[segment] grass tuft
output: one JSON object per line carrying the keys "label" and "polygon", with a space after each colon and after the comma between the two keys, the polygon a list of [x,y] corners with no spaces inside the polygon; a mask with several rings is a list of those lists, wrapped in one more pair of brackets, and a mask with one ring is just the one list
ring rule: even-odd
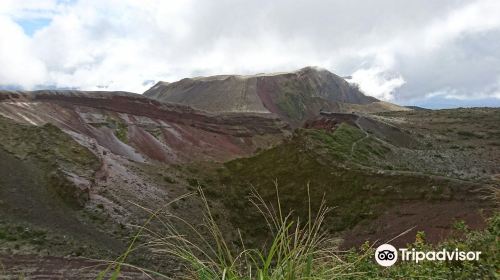
{"label": "grass tuft", "polygon": [[[489,219],[488,227],[481,231],[467,231],[459,238],[451,238],[438,245],[426,244],[425,232],[418,232],[414,243],[406,247],[427,251],[459,248],[464,251],[481,251],[483,255],[479,262],[425,262],[418,264],[411,262],[399,262],[391,268],[384,268],[375,263],[373,258],[375,250],[374,245],[367,242],[357,250],[353,248],[346,252],[338,251],[335,243],[322,228],[325,218],[330,210],[323,199],[317,211],[312,213],[311,196],[307,185],[308,203],[308,216],[303,222],[291,212],[283,212],[278,186],[275,181],[276,203],[269,203],[254,190],[248,199],[262,217],[272,238],[260,248],[248,248],[239,231],[240,243],[236,246],[228,242],[226,237],[228,233],[222,231],[211,212],[210,204],[200,186],[197,192],[204,207],[203,222],[201,226],[192,223],[167,211],[169,205],[191,194],[182,196],[156,211],[141,207],[150,214],[150,218],[138,230],[126,252],[110,264],[106,270],[101,273],[98,280],[110,275],[110,279],[118,279],[123,267],[139,270],[152,279],[188,279],[211,280],[221,279],[240,280],[259,280],[366,279],[498,279],[498,238],[500,231],[500,215],[496,214]],[[173,275],[167,275],[151,270],[140,268],[126,263],[128,256],[137,249],[148,249],[154,257],[173,256],[177,264],[181,264],[181,269]],[[148,226],[155,220],[165,226],[161,232],[151,230]],[[185,226],[189,232],[180,232],[178,222]],[[459,228],[466,229],[465,225]],[[410,229],[400,235],[406,234]]]}
{"label": "grass tuft", "polygon": [[[226,279],[242,280],[247,279],[271,280],[276,279],[332,279],[341,278],[351,266],[347,263],[342,261],[336,254],[336,248],[334,240],[330,239],[322,228],[325,217],[330,210],[323,200],[316,213],[312,213],[311,201],[309,197],[309,213],[307,222],[294,217],[293,212],[285,213],[281,206],[277,184],[275,184],[277,201],[276,206],[267,202],[254,190],[249,199],[256,209],[262,216],[272,237],[268,244],[264,245],[262,249],[252,248],[247,248],[245,243],[239,232],[241,244],[234,245],[227,242],[224,234],[213,216],[207,199],[201,187],[197,190],[204,207],[203,224],[201,228],[175,215],[163,211],[166,207],[154,212],[144,208],[151,216],[146,225],[141,227],[131,243],[128,250],[102,273],[100,280],[113,269],[112,279],[117,279],[128,255],[134,250],[135,243],[142,237],[148,241],[138,247],[146,247],[156,254],[172,256],[183,265],[181,275],[175,275],[175,279],[201,279],[205,280]],[[153,218],[159,220],[164,226],[162,233],[149,230],[147,226]],[[189,228],[190,233],[181,233],[173,225],[173,220],[180,221]],[[168,276],[155,273],[157,277],[169,278]]]}

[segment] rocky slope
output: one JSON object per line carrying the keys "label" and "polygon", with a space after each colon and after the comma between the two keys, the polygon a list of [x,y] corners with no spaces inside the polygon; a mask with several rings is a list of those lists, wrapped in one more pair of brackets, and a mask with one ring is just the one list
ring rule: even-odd
{"label": "rocky slope", "polygon": [[[179,196],[194,190],[191,175],[194,166],[209,162],[216,163],[251,154],[276,144],[289,134],[287,125],[269,114],[215,114],[194,110],[186,106],[166,104],[129,93],[58,91],[18,92],[0,92],[0,262],[9,264],[15,274],[17,268],[27,265],[45,264],[53,268],[53,262],[62,264],[61,269],[74,267],[65,263],[86,264],[74,258],[81,255],[99,259],[117,256],[124,251],[134,230],[133,225],[142,224],[149,215],[140,205],[156,210]],[[187,197],[170,210],[189,220],[200,220],[200,203]],[[145,254],[136,258],[135,262],[146,266],[154,263]],[[27,258],[45,258],[45,256],[56,256],[45,261],[28,261]],[[158,260],[157,267],[173,264]],[[2,260],[2,255],[20,257]],[[27,268],[40,272],[47,268]],[[71,273],[53,271],[54,275]],[[24,262],[15,264],[16,258]],[[88,273],[95,276],[95,269]],[[30,274],[33,278],[39,274]],[[66,256],[70,259],[59,259]]]}
{"label": "rocky slope", "polygon": [[[345,248],[362,244],[366,240],[387,240],[407,230],[411,231],[392,243],[403,244],[413,240],[416,230],[425,230],[430,242],[438,242],[453,231],[452,223],[462,219],[472,228],[480,228],[493,207],[484,187],[498,188],[500,175],[500,109],[471,109],[387,112],[375,114],[327,112],[332,109],[361,106],[376,108],[382,104],[360,95],[334,97],[361,103],[327,103],[327,97],[310,98],[303,95],[297,104],[290,94],[282,104],[308,105],[300,118],[304,124],[292,132],[288,122],[297,127],[300,123],[281,111],[272,112],[265,107],[248,112],[206,112],[179,104],[166,103],[135,94],[123,92],[40,91],[34,92],[0,91],[0,263],[9,278],[21,276],[57,278],[61,275],[80,275],[92,280],[100,268],[91,269],[85,274],[79,269],[98,263],[77,258],[81,256],[97,259],[114,259],[122,253],[137,229],[134,225],[143,225],[152,211],[163,207],[162,214],[173,214],[198,225],[202,219],[202,205],[196,196],[185,197],[171,204],[177,197],[195,191],[199,185],[205,190],[212,212],[223,232],[235,247],[240,241],[238,228],[248,245],[262,246],[268,237],[262,234],[266,224],[248,201],[247,196],[254,187],[267,201],[275,201],[275,183],[277,179],[282,206],[304,219],[308,209],[307,184],[310,188],[312,205],[315,209],[323,197],[333,209],[326,221],[326,229]],[[136,251],[129,259],[130,263],[172,274],[180,269],[178,263],[145,249]],[[290,83],[295,93],[304,86],[299,73],[254,76],[270,88],[279,88]],[[132,280],[141,276],[135,270],[124,272]],[[162,223],[150,223],[151,229],[161,231]],[[272,90],[268,90],[273,102],[281,98]],[[176,223],[181,232],[185,224]],[[318,104],[336,104],[330,107]]]}
{"label": "rocky slope", "polygon": [[[286,125],[269,114],[213,114],[195,110],[186,106],[162,103],[131,93],[82,92],[74,91],[41,91],[37,92],[0,92],[0,114],[21,123],[36,125],[51,123],[70,133],[81,142],[95,141],[97,145],[101,146],[116,154],[135,161],[156,160],[162,162],[181,162],[197,160],[227,160],[235,157],[249,154],[256,149],[264,147],[282,136],[283,132],[288,129]],[[85,143],[86,147],[92,143]]]}
{"label": "rocky slope", "polygon": [[365,95],[356,87],[350,84],[342,78],[326,70],[313,67],[307,67],[294,72],[267,74],[260,74],[248,76],[230,75],[223,75],[208,77],[188,78],[172,83],[159,82],[143,95],[159,100],[189,105],[204,110],[218,112],[270,112],[279,116],[284,120],[295,126],[301,125],[303,121],[318,114],[320,110],[343,112],[359,111],[364,112],[372,112],[392,110],[405,110],[406,108],[386,103]]}
{"label": "rocky slope", "polygon": [[[479,228],[484,225],[484,217],[493,208],[493,203],[486,198],[487,191],[485,187],[499,188],[496,176],[500,172],[499,149],[492,141],[500,130],[499,125],[488,125],[489,121],[499,118],[499,110],[470,110],[464,115],[458,110],[423,112],[396,112],[386,113],[382,116],[336,113],[325,113],[305,123],[305,129],[297,130],[292,138],[284,143],[248,158],[238,159],[225,163],[225,169],[219,172],[220,184],[226,186],[222,200],[231,209],[239,209],[231,221],[248,232],[247,240],[253,240],[258,244],[263,230],[255,227],[260,215],[251,211],[253,206],[235,198],[248,195],[253,187],[269,201],[275,200],[275,182],[279,185],[280,202],[285,211],[293,209],[302,219],[308,218],[307,186],[309,184],[313,209],[318,206],[323,196],[333,211],[328,217],[326,228],[342,240],[342,248],[357,246],[367,240],[374,242],[389,240],[408,230],[406,234],[392,241],[391,244],[402,245],[413,241],[417,231],[425,231],[428,241],[437,243],[453,231],[453,222],[463,220],[472,228]],[[451,133],[445,142],[441,135],[441,122],[453,123],[458,127],[467,125],[470,130],[485,138],[457,138]],[[473,118],[476,123],[468,123],[466,118]],[[479,141],[471,145],[470,140]]]}

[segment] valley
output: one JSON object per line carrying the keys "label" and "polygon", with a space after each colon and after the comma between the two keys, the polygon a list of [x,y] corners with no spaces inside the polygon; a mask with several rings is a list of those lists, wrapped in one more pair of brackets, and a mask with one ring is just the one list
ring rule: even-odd
{"label": "valley", "polygon": [[[391,243],[402,246],[414,241],[417,233],[424,230],[429,244],[437,244],[454,234],[453,224],[461,220],[473,230],[484,229],[487,220],[498,209],[489,191],[500,187],[500,108],[464,108],[444,110],[414,110],[377,100],[364,94],[341,78],[327,71],[308,67],[295,72],[249,76],[221,76],[186,79],[173,83],[159,83],[143,95],[125,92],[41,91],[0,91],[0,265],[6,277],[25,276],[83,275],[81,279],[94,279],[106,266],[105,260],[114,260],[124,252],[140,226],[148,223],[148,229],[160,235],[165,228],[161,221],[147,222],[154,211],[183,218],[171,223],[182,232],[190,230],[183,220],[196,224],[200,233],[208,233],[202,225],[204,202],[199,199],[198,188],[203,190],[209,207],[224,236],[234,248],[241,246],[240,239],[252,247],[265,246],[270,238],[266,230],[266,222],[248,199],[254,191],[276,208],[278,190],[280,207],[300,220],[307,220],[311,210],[318,210],[323,200],[332,209],[325,218],[323,230],[334,239],[339,250],[357,248],[366,242],[382,242],[398,237]],[[134,265],[174,276],[183,269],[175,258],[157,253],[145,246],[138,249],[126,260]],[[124,279],[137,279],[143,275],[128,267],[122,271]]]}

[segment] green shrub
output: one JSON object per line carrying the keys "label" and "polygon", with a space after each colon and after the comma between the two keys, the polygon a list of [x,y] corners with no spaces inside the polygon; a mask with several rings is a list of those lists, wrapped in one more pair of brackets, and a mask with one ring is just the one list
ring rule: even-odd
{"label": "green shrub", "polygon": [[[424,251],[436,251],[444,249],[451,251],[457,248],[462,251],[481,251],[479,261],[424,261],[417,264],[413,262],[399,262],[389,268],[385,268],[377,264],[373,258],[375,249],[367,243],[358,250],[351,249],[345,257],[347,262],[355,262],[355,260],[360,260],[353,266],[351,271],[359,273],[364,277],[349,277],[344,279],[499,279],[500,264],[498,261],[500,258],[500,212],[489,219],[488,227],[484,230],[476,231],[469,231],[466,225],[460,221],[456,223],[456,229],[464,233],[461,238],[451,238],[437,245],[430,245],[425,242],[425,232],[417,232],[415,243],[407,245],[408,248],[415,248]],[[367,258],[361,258],[361,256],[370,256]]]}

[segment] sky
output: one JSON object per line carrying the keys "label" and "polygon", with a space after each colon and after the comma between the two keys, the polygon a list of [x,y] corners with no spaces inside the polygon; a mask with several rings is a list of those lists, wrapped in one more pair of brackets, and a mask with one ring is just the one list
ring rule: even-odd
{"label": "sky", "polygon": [[276,0],[272,1],[202,0],[0,0],[0,88],[16,89],[71,88],[85,90],[122,90],[141,93],[160,80],[172,82],[187,77],[223,74],[246,74],[291,71],[307,66],[319,66],[346,78],[351,82],[357,84],[365,94],[402,105],[414,105],[432,108],[449,108],[463,106],[500,106],[500,1],[494,0],[463,1],[457,0],[424,1],[418,0],[339,1],[335,0]]}

